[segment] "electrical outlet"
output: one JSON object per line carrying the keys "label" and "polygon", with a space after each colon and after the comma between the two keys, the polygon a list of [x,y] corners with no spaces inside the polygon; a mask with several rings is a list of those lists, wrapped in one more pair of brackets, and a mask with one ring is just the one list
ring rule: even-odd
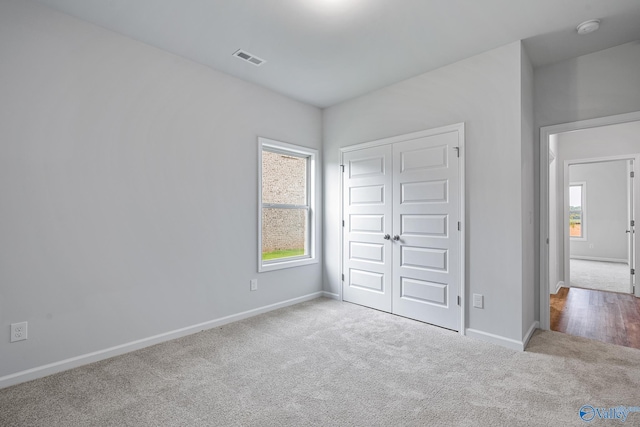
{"label": "electrical outlet", "polygon": [[11,331],[10,342],[22,341],[27,339],[27,321],[23,322],[11,324]]}
{"label": "electrical outlet", "polygon": [[250,282],[250,291],[257,291],[258,289],[258,283],[257,279],[251,279]]}
{"label": "electrical outlet", "polygon": [[473,307],[482,309],[484,304],[482,303],[484,302],[483,300],[484,298],[482,294],[473,294]]}

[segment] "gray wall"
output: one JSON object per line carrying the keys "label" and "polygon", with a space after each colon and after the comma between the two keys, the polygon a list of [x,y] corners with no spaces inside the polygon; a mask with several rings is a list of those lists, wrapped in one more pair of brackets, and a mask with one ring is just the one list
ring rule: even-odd
{"label": "gray wall", "polygon": [[529,170],[533,167],[533,159],[523,154],[522,132],[526,127],[522,122],[523,94],[531,89],[522,80],[521,44],[517,42],[393,85],[327,109],[324,113],[325,199],[325,290],[338,294],[341,286],[340,273],[340,148],[359,143],[465,121],[466,143],[466,249],[467,263],[466,280],[469,292],[485,294],[485,309],[468,308],[467,326],[480,332],[518,341],[522,339],[522,331],[532,325],[522,325],[523,315],[523,229],[522,218],[529,215],[522,210],[531,203],[524,200],[532,195],[533,186],[523,191],[523,166]]}
{"label": "gray wall", "polygon": [[615,161],[602,163],[578,164],[569,166],[569,182],[584,182],[586,187],[585,213],[586,240],[570,239],[570,257],[578,257],[597,258],[607,260],[619,260],[624,262],[628,261],[628,240],[626,232],[628,211],[628,190],[627,161]]}
{"label": "gray wall", "polygon": [[640,121],[631,122],[600,127],[564,133],[558,135],[559,156],[562,161],[596,158],[607,156],[614,156],[640,153]]}
{"label": "gray wall", "polygon": [[[534,70],[534,88],[535,141],[539,140],[539,131],[540,127],[625,113],[640,111],[640,41],[636,41],[543,67]],[[540,206],[539,172],[540,144],[535,142],[535,206]],[[536,254],[535,284],[539,285],[539,239],[536,239]],[[539,222],[540,212],[536,221],[535,236],[539,235],[540,226]],[[539,313],[539,299],[535,297],[536,305],[536,313]],[[538,288],[535,295],[539,295]]]}
{"label": "gray wall", "polygon": [[640,66],[640,40],[536,69],[534,79],[536,91],[535,99],[536,126],[546,126],[631,112],[640,110],[640,74],[638,70]]}
{"label": "gray wall", "polygon": [[[29,2],[0,2],[0,218],[0,377],[13,373],[321,291],[323,272],[319,264],[257,275],[258,135],[320,149],[321,143],[322,111],[210,69]],[[9,322],[29,321],[29,340],[9,344]],[[249,279],[259,277],[259,291],[249,293]]]}

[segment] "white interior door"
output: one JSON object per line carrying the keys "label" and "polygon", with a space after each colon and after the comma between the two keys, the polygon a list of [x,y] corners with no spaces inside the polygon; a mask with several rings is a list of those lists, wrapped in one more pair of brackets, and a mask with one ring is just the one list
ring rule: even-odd
{"label": "white interior door", "polygon": [[460,324],[460,308],[458,301],[460,280],[459,207],[460,192],[458,151],[460,132],[453,131],[445,133],[396,143],[393,149],[393,294],[392,302],[393,313],[458,331]]}
{"label": "white interior door", "polygon": [[343,300],[389,312],[392,310],[391,301],[391,268],[392,244],[390,238],[392,227],[392,202],[391,198],[392,166],[392,147],[387,145],[343,153],[344,174],[343,172]]}

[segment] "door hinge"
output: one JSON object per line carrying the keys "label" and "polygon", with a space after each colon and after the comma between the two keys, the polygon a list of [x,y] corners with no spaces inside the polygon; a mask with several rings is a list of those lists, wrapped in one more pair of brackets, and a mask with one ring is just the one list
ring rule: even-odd
{"label": "door hinge", "polygon": [[459,295],[457,298],[457,305],[460,306],[461,304],[461,298]]}
{"label": "door hinge", "polygon": [[342,274],[342,281],[344,281],[344,274]]}
{"label": "door hinge", "polygon": [[453,147],[456,151],[457,156],[459,159],[460,155],[460,147]]}
{"label": "door hinge", "polygon": [[630,223],[631,226],[635,226],[635,220],[631,220]]}
{"label": "door hinge", "polygon": [[345,225],[345,221],[343,219],[342,221],[342,227],[346,226]]}
{"label": "door hinge", "polygon": [[630,172],[630,177],[633,178],[635,177],[635,172],[633,171]]}
{"label": "door hinge", "polygon": [[461,231],[461,222],[458,222],[457,227],[458,227],[458,231]]}
{"label": "door hinge", "polygon": [[344,165],[340,165],[342,173],[343,171],[344,173],[345,169]]}
{"label": "door hinge", "polygon": [[635,275],[635,270],[633,267],[631,270],[631,275]]}

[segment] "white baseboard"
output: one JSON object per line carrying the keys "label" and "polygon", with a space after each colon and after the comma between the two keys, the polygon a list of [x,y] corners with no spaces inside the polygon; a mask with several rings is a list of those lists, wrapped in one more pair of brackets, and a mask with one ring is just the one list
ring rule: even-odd
{"label": "white baseboard", "polygon": [[571,255],[570,259],[588,260],[593,261],[608,262],[621,263],[628,264],[628,259],[607,258],[603,257],[581,256],[579,256]]}
{"label": "white baseboard", "polygon": [[564,281],[559,281],[556,286],[556,288],[554,292],[552,293],[557,294],[560,289],[565,286],[565,285]]}
{"label": "white baseboard", "polygon": [[323,290],[314,293],[254,309],[216,319],[142,339],[105,349],[67,359],[0,377],[0,389],[53,374],[123,354],[160,343],[224,325],[278,309],[325,296]]}
{"label": "white baseboard", "polygon": [[539,329],[540,324],[539,321],[534,321],[525,335],[523,339],[523,350],[525,349],[536,330]]}
{"label": "white baseboard", "polygon": [[328,291],[324,291],[322,292],[324,297],[327,298],[338,300],[341,300],[340,295],[336,293],[326,292]]}
{"label": "white baseboard", "polygon": [[539,322],[535,322],[531,327],[526,336],[526,341],[520,341],[504,337],[486,332],[473,329],[470,328],[466,329],[466,336],[499,345],[507,348],[519,351],[523,351],[528,341],[535,330]]}

